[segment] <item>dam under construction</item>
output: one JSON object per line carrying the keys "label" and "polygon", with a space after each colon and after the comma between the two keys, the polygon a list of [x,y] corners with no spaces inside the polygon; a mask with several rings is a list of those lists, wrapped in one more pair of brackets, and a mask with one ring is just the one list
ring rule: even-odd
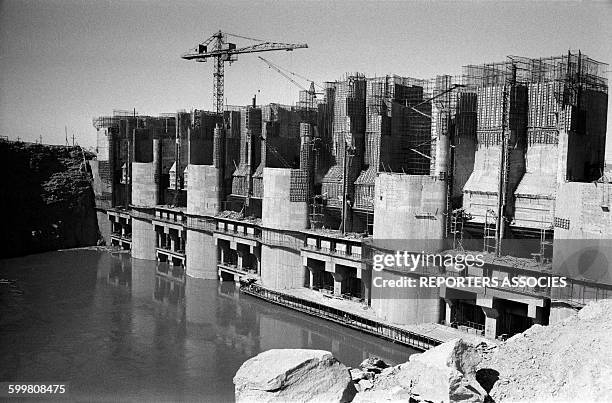
{"label": "dam under construction", "polygon": [[[118,111],[93,119],[97,140],[97,158],[91,161],[98,222],[108,243],[130,250],[132,258],[163,262],[156,269],[178,280],[186,276],[247,284],[243,289],[285,305],[329,307],[345,325],[349,314],[356,329],[368,320],[373,327],[386,326],[403,337],[431,336],[423,349],[463,332],[492,339],[514,335],[536,324],[554,324],[591,301],[612,297],[612,254],[611,171],[606,169],[604,157],[608,101],[607,65],[575,50],[562,55],[533,58],[510,56],[498,62],[463,66],[460,76],[442,75],[426,79],[392,75],[368,77],[357,72],[301,91],[295,105],[258,104],[255,98],[241,106],[224,106],[217,95],[223,92],[222,65],[215,68],[215,111],[197,109],[150,116],[131,111]],[[546,285],[407,288],[383,288],[375,285],[374,276],[388,280],[427,275],[472,277],[493,276],[500,278],[564,276],[568,282],[562,289]],[[400,266],[373,270],[374,255],[398,250],[436,254],[480,254],[484,264],[459,272],[445,264],[408,270]],[[183,58],[217,57],[232,45],[208,50],[207,43]]]}

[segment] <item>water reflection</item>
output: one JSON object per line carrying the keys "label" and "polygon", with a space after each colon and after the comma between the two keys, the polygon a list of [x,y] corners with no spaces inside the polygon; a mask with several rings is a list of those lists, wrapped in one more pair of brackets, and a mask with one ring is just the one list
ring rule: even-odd
{"label": "water reflection", "polygon": [[179,304],[184,306],[185,294],[185,281],[170,277],[157,273],[155,274],[155,287],[153,295],[155,300],[164,304],[177,305]]}
{"label": "water reflection", "polygon": [[188,278],[182,271],[162,263],[132,259],[126,254],[111,254],[94,251],[68,251],[40,255],[0,262],[0,275],[18,286],[22,293],[11,297],[26,309],[0,327],[3,368],[0,373],[0,381],[53,380],[70,381],[76,399],[95,397],[107,400],[146,400],[233,401],[233,376],[243,362],[262,351],[273,348],[311,348],[328,350],[348,365],[355,365],[372,353],[394,363],[406,361],[413,350],[312,317],[288,310],[240,293],[233,283]]}

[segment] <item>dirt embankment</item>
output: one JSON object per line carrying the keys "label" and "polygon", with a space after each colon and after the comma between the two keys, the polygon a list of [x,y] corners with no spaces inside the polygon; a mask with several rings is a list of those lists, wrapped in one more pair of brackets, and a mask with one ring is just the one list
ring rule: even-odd
{"label": "dirt embankment", "polygon": [[99,238],[98,225],[95,212],[94,197],[87,165],[82,162],[93,157],[91,153],[81,151],[80,147],[70,147],[1,141],[0,146],[0,169],[2,173],[0,184],[0,201],[3,231],[0,240],[0,257],[9,257],[65,248],[96,245]]}
{"label": "dirt embankment", "polygon": [[535,325],[526,331],[511,338],[494,349],[485,352],[479,368],[487,368],[497,372],[489,372],[494,376],[490,381],[495,381],[489,393],[496,402],[511,401],[612,401],[612,300],[605,300],[587,306],[575,315],[560,323],[549,326]]}

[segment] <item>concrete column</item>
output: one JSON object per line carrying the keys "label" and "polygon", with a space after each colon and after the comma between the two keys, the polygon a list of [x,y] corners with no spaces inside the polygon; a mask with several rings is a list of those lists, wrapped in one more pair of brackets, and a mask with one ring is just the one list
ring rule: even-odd
{"label": "concrete column", "polygon": [[163,230],[164,231],[163,236],[164,242],[163,247],[164,249],[168,249],[169,247],[169,229],[168,227],[164,227]]}
{"label": "concrete column", "polygon": [[372,273],[368,270],[363,270],[361,274],[361,279],[363,287],[364,294],[363,295],[364,302],[367,306],[368,305],[370,304],[371,296],[371,287],[372,279],[371,281]]}
{"label": "concrete column", "polygon": [[154,227],[151,223],[136,218],[132,223],[133,234],[132,239],[132,257],[138,259],[151,260],[155,260],[156,256],[155,247],[156,237]]}
{"label": "concrete column", "polygon": [[171,234],[169,234],[170,238],[170,250],[172,251],[176,251],[176,237]]}
{"label": "concrete column", "polygon": [[450,299],[446,298],[444,299],[445,303],[445,316],[444,321],[445,319],[445,325],[450,326],[450,325],[453,321],[454,315],[455,314],[454,309],[455,309],[454,302]]}
{"label": "concrete column", "polygon": [[495,339],[498,334],[498,323],[499,313],[498,309],[494,308],[481,307],[485,315],[485,337],[491,339]]}
{"label": "concrete column", "polygon": [[307,266],[303,266],[308,270],[309,274],[309,288],[312,289],[313,289],[314,275],[313,271],[315,270]]}
{"label": "concrete column", "polygon": [[243,267],[243,252],[237,249],[237,267],[238,269],[242,269]]}
{"label": "concrete column", "polygon": [[225,256],[224,249],[220,244],[219,247],[219,258],[221,263],[223,263],[225,262],[224,258]]}
{"label": "concrete column", "polygon": [[543,325],[544,321],[543,309],[532,304],[528,304],[528,317],[532,318],[533,320],[533,324],[538,324]]}
{"label": "concrete column", "polygon": [[334,279],[334,295],[341,296],[342,294],[342,281],[344,277],[341,273],[332,273],[332,275]]}

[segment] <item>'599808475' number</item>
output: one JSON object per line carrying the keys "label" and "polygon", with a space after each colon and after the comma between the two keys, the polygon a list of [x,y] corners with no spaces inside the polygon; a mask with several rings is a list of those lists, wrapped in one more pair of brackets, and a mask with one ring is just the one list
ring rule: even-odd
{"label": "'599808475' number", "polygon": [[6,393],[9,395],[32,394],[66,394],[66,384],[39,384],[35,383],[21,384],[17,384],[7,383],[6,386],[7,386]]}

